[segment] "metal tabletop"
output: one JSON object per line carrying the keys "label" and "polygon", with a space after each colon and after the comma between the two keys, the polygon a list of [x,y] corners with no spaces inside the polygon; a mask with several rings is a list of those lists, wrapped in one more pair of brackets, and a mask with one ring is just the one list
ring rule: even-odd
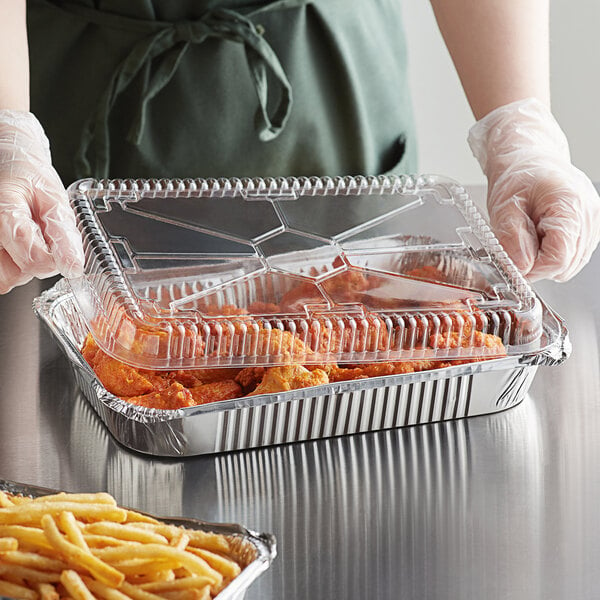
{"label": "metal tabletop", "polygon": [[73,491],[109,491],[122,504],[165,516],[190,516],[212,521],[236,521],[252,529],[276,534],[279,554],[271,568],[248,590],[247,599],[403,598],[408,599],[596,599],[600,597],[600,387],[599,349],[600,305],[600,257],[598,253],[580,275],[566,284],[543,282],[535,287],[542,297],[566,319],[573,345],[572,357],[561,367],[540,368],[525,402],[503,413],[435,424],[210,456],[181,459],[157,459],[132,453],[115,442],[78,391],[65,358],[31,311],[31,300],[54,282],[33,282],[0,298],[0,478]]}

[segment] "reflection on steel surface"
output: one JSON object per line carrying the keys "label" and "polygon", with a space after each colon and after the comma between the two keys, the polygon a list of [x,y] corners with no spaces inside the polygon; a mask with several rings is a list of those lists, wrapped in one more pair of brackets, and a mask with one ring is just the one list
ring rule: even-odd
{"label": "reflection on steel surface", "polygon": [[[222,454],[215,458],[216,484],[221,516],[271,528],[278,538],[280,559],[286,569],[274,568],[253,590],[253,598],[278,598],[293,589],[295,598],[416,598],[413,591],[419,588],[422,598],[473,598],[478,566],[484,569],[487,544],[497,553],[496,560],[518,565],[514,582],[505,582],[505,593],[515,583],[533,592],[536,588],[536,547],[512,549],[506,544],[511,535],[505,505],[512,501],[494,493],[506,476],[515,484],[514,502],[528,502],[517,522],[524,531],[539,529],[543,506],[540,472],[535,470],[531,458],[541,455],[541,441],[530,402],[511,412],[476,421],[487,430],[487,438],[498,447],[509,437],[515,451],[504,458],[510,472],[490,474],[490,478],[478,480],[474,475],[482,461],[497,462],[500,456],[480,456],[472,441],[473,420],[462,420],[354,436]],[[501,537],[491,541],[487,525],[495,519],[494,531]],[[436,564],[444,567],[445,572],[432,570]],[[460,568],[470,564],[468,577]],[[504,555],[496,547],[507,547]],[[502,593],[489,598],[508,597]]]}

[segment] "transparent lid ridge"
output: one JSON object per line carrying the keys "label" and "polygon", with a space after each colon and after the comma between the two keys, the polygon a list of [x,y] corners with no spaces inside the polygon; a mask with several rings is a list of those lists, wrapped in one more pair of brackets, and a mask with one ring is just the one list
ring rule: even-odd
{"label": "transparent lid ridge", "polygon": [[86,259],[84,276],[70,282],[79,307],[101,349],[125,362],[148,370],[285,364],[291,362],[306,364],[408,361],[447,361],[476,360],[533,350],[540,340],[542,312],[539,300],[504,251],[462,186],[454,181],[437,176],[414,176],[158,180],[82,180],[69,186],[69,196],[82,234]]}

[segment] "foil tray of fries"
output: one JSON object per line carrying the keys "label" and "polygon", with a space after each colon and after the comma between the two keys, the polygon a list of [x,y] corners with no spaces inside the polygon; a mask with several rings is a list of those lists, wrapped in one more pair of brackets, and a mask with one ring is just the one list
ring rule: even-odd
{"label": "foil tray of fries", "polygon": [[63,598],[86,600],[93,598],[166,598],[172,600],[234,600],[243,598],[248,587],[272,562],[276,554],[275,538],[269,534],[257,534],[235,524],[215,524],[187,518],[161,518],[118,506],[113,497],[106,493],[66,493],[0,479],[0,598],[23,598],[27,600],[56,600]]}
{"label": "foil tray of fries", "polygon": [[206,454],[387,429],[497,412],[514,406],[525,398],[538,366],[559,364],[570,355],[570,343],[565,325],[560,317],[543,304],[542,330],[538,347],[534,350],[513,356],[406,374],[349,381],[216,402],[173,410],[162,410],[133,405],[107,392],[83,357],[80,350],[89,330],[67,283],[63,279],[35,300],[34,311],[46,325],[69,360],[79,387],[108,430],[124,446],[149,455],[173,457]]}

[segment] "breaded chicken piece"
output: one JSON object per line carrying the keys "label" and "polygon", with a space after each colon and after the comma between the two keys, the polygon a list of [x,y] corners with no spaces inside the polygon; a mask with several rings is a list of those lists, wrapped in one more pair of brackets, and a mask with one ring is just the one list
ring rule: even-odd
{"label": "breaded chicken piece", "polygon": [[370,287],[370,282],[362,270],[358,268],[351,268],[325,280],[322,285],[329,297],[336,303],[356,302],[360,300],[361,293]]}
{"label": "breaded chicken piece", "polygon": [[168,379],[172,382],[176,382],[182,385],[187,388],[189,388],[200,385],[203,383],[200,379],[195,376],[192,371],[182,370],[178,370],[174,371],[164,371],[164,377]]}
{"label": "breaded chicken piece", "polygon": [[186,407],[193,406],[195,403],[192,392],[179,383],[173,382],[171,385],[162,390],[132,397],[123,397],[122,399],[132,404],[149,408],[173,410]]}
{"label": "breaded chicken piece", "polygon": [[91,334],[92,333],[88,333],[85,339],[81,352],[83,357],[90,366],[92,366],[95,359],[96,354],[100,348],[99,347]]}
{"label": "breaded chicken piece", "polygon": [[333,321],[330,328],[323,319],[318,321],[321,326],[319,332],[318,353],[363,352],[383,351],[388,348],[389,334],[385,321],[375,314],[368,312],[364,318],[357,317],[353,323],[349,318],[341,321]]}
{"label": "breaded chicken piece", "polygon": [[239,307],[233,304],[227,304],[219,307],[215,306],[201,306],[200,309],[202,313],[208,316],[216,316],[218,317],[223,316],[248,315],[248,310]]}
{"label": "breaded chicken piece", "polygon": [[254,390],[259,385],[263,378],[266,370],[266,367],[248,367],[243,369],[236,375],[235,380],[242,388],[244,394],[248,394]]}
{"label": "breaded chicken piece", "polygon": [[431,347],[431,342],[441,335],[445,340],[449,332],[453,332],[467,338],[475,329],[481,318],[477,311],[453,310],[444,315],[433,315],[416,313],[409,319],[403,319],[403,323],[395,325],[391,334],[390,348],[400,347],[409,350]]}
{"label": "breaded chicken piece", "polygon": [[257,301],[248,305],[248,312],[253,315],[276,314],[281,313],[281,308],[278,304],[266,302]]}
{"label": "breaded chicken piece", "polygon": [[167,372],[159,372],[134,368],[111,357],[100,349],[91,334],[87,334],[81,353],[84,358],[92,368],[104,387],[110,392],[121,397],[142,395],[154,391],[162,390],[171,384]]}
{"label": "breaded chicken piece", "polygon": [[408,271],[404,274],[408,276],[419,278],[431,281],[444,282],[448,281],[446,274],[441,270],[431,265],[423,265],[425,266],[418,267]]}
{"label": "breaded chicken piece", "polygon": [[241,386],[233,380],[221,380],[188,388],[193,398],[194,404],[198,405],[222,400],[226,400],[241,397],[243,394]]}
{"label": "breaded chicken piece", "polygon": [[331,368],[328,372],[329,378],[331,382],[361,379],[411,373],[437,368],[435,361],[421,360],[415,361],[403,361],[379,363],[369,363],[353,365],[348,367],[337,367]]}
{"label": "breaded chicken piece", "polygon": [[354,368],[347,368],[335,366],[325,369],[330,383],[344,381],[364,379],[368,378],[368,374],[367,376],[360,367]]}
{"label": "breaded chicken piece", "polygon": [[452,326],[453,331],[460,335],[462,337],[470,337],[473,330],[475,330],[480,318],[479,314],[464,310],[457,310],[459,311],[449,312],[449,316]]}
{"label": "breaded chicken piece", "polygon": [[171,371],[167,371],[167,376],[172,380],[180,382],[186,387],[195,387],[203,384],[226,380],[233,380],[240,371],[240,368],[205,368],[201,369],[195,369]]}
{"label": "breaded chicken piece", "polygon": [[290,332],[277,329],[261,329],[256,337],[256,344],[251,353],[260,356],[273,355],[283,362],[302,362],[307,356],[313,354],[312,350],[305,345],[302,340]]}
{"label": "breaded chicken piece", "polygon": [[249,310],[230,304],[219,309],[212,306],[202,310],[209,317],[206,322],[208,326],[210,340],[206,349],[207,353],[217,356],[240,355],[245,353],[245,348],[248,344],[248,339],[256,336],[260,327],[248,313]]}
{"label": "breaded chicken piece", "polygon": [[[335,303],[358,302],[363,291],[369,288],[370,284],[364,273],[360,269],[352,268],[327,278],[319,284],[330,299]],[[306,304],[323,304],[325,300],[315,283],[308,280],[299,283],[283,295],[280,302],[281,309],[286,312],[303,312]],[[314,272],[315,277],[319,274]]]}
{"label": "breaded chicken piece", "polygon": [[159,357],[163,357],[167,355],[169,350],[169,334],[165,331],[153,327],[132,322],[130,319],[126,318],[119,323],[115,336],[121,345],[130,349],[131,354],[148,355],[155,355]]}
{"label": "breaded chicken piece", "polygon": [[303,281],[293,287],[283,295],[280,301],[281,310],[286,313],[305,313],[305,304],[326,304],[325,299],[315,284],[309,281]]}
{"label": "breaded chicken piece", "polygon": [[129,318],[124,318],[115,327],[110,327],[111,333],[120,345],[128,349],[129,355],[137,355],[151,359],[155,357],[164,358],[170,355],[174,348],[185,347],[192,356],[199,357],[205,355],[205,343],[202,337],[196,331],[188,329],[182,330],[176,327],[170,332],[162,330],[158,327],[136,322]]}
{"label": "breaded chicken piece", "polygon": [[271,367],[266,369],[263,379],[253,392],[247,395],[256,395],[282,392],[300,388],[320,385],[328,383],[329,379],[325,371],[318,369],[310,371],[301,365],[297,364],[284,365],[286,366]]}
{"label": "breaded chicken piece", "polygon": [[506,356],[506,349],[500,337],[491,334],[483,333],[477,330],[474,330],[462,335],[457,332],[433,335],[430,338],[429,343],[432,348],[452,349],[459,348],[484,348],[486,356],[494,355],[495,356]]}
{"label": "breaded chicken piece", "polygon": [[98,350],[91,365],[98,378],[106,389],[111,393],[120,397],[128,397],[141,396],[152,392],[155,388],[154,382],[148,377],[140,373],[137,369],[119,361]]}

